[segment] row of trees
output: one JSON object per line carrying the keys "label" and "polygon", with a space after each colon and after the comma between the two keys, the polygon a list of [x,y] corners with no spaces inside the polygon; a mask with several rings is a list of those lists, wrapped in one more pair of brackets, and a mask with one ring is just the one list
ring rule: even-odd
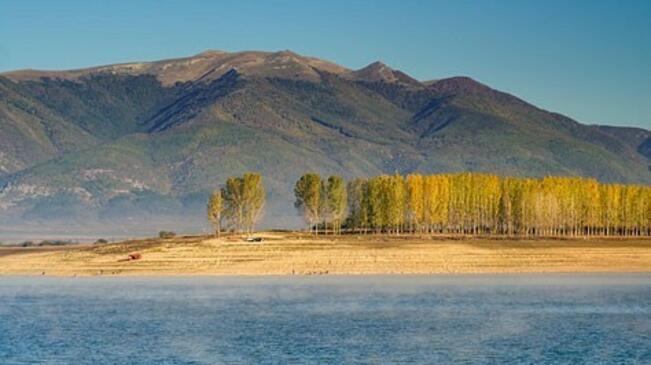
{"label": "row of trees", "polygon": [[318,225],[322,225],[327,233],[328,227],[332,227],[332,232],[337,233],[341,232],[342,223],[345,217],[347,209],[347,189],[346,184],[343,178],[339,176],[331,176],[326,180],[322,180],[318,174],[310,173],[302,176],[297,182],[294,189],[296,199],[295,206],[305,219],[310,229],[313,228],[318,232]]}
{"label": "row of trees", "polygon": [[472,173],[430,175],[411,174],[405,177],[398,175],[386,175],[365,179],[355,179],[349,182],[346,189],[341,188],[344,184],[342,177],[332,176],[323,182],[318,174],[305,174],[295,185],[296,205],[310,227],[330,224],[338,233],[346,212],[345,228],[357,232],[385,232],[389,233],[412,232],[471,234],[492,234],[534,236],[573,236],[614,235],[635,236],[651,234],[651,187],[635,185],[601,184],[594,179],[558,177],[548,177],[540,179],[518,178]]}
{"label": "row of trees", "polygon": [[[591,178],[546,177],[541,179],[502,177],[487,174],[469,173],[426,175],[412,174],[405,177],[400,175],[385,175],[364,179],[353,179],[347,183],[342,177],[334,176],[323,179],[317,174],[309,173],[302,176],[295,184],[295,206],[303,216],[310,229],[340,233],[342,228],[354,232],[398,233],[405,232],[465,234],[488,234],[534,236],[599,236],[651,236],[651,187],[638,185],[602,184]],[[229,177],[223,187],[212,194],[208,203],[208,216],[218,234],[224,229],[250,233],[262,215],[266,195],[261,174],[248,173],[240,177]]]}
{"label": "row of trees", "polygon": [[240,177],[229,177],[226,181],[224,187],[213,192],[210,196],[207,207],[208,217],[213,226],[218,237],[223,228],[240,232],[245,232],[250,233],[254,231],[254,227],[261,217],[264,207],[266,199],[266,194],[261,175],[257,173],[247,173]]}

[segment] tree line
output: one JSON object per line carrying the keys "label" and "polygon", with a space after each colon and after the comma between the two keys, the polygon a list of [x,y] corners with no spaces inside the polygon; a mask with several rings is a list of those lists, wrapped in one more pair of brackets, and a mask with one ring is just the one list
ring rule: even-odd
{"label": "tree line", "polygon": [[[651,187],[639,185],[605,184],[590,178],[568,177],[518,178],[479,173],[384,175],[368,178],[356,178],[347,182],[340,176],[322,177],[315,173],[307,173],[300,177],[294,187],[295,207],[305,220],[308,229],[316,233],[321,231],[339,234],[343,231],[359,233],[439,233],[446,234],[528,236],[537,237],[576,236],[651,236]],[[210,196],[208,204],[208,217],[218,234],[223,230],[252,233],[264,210],[266,192],[261,174],[247,173],[240,177],[229,177],[223,186]]]}
{"label": "tree line", "polygon": [[340,232],[342,227],[351,232],[400,233],[486,234],[518,236],[646,236],[651,235],[651,187],[638,185],[602,184],[594,179],[573,177],[518,178],[476,173],[458,173],[428,175],[414,174],[406,175],[383,175],[366,179],[358,178],[347,182],[345,191],[331,187],[344,185],[342,177],[332,176],[323,182],[317,174],[304,174],[295,185],[296,205],[311,228],[333,226],[335,232]]}

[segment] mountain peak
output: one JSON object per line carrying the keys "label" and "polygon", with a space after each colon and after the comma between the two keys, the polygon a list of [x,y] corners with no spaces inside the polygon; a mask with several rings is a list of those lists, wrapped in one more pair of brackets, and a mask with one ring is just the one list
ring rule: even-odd
{"label": "mountain peak", "polygon": [[228,54],[228,52],[220,50],[206,50],[204,51],[199,53],[191,58],[208,57],[220,56]]}
{"label": "mountain peak", "polygon": [[395,81],[394,70],[386,65],[380,61],[376,61],[358,70],[353,71],[352,74],[358,78],[368,81],[386,81],[391,82]]}
{"label": "mountain peak", "polygon": [[494,89],[478,81],[466,76],[457,76],[424,83],[427,89],[439,95],[451,96],[460,95],[467,97],[475,97],[488,98],[497,103],[504,105],[508,105],[512,106],[529,104],[523,100],[509,93]]}
{"label": "mountain peak", "polygon": [[350,72],[347,76],[355,80],[375,82],[396,83],[414,86],[421,86],[420,82],[412,78],[403,72],[392,68],[380,61],[376,61],[360,69]]}
{"label": "mountain peak", "polygon": [[289,50],[283,50],[277,52],[271,53],[264,57],[264,62],[271,64],[286,64],[309,65],[305,58]]}
{"label": "mountain peak", "polygon": [[273,53],[274,55],[290,57],[294,57],[298,58],[303,57],[298,54],[288,49],[279,51]]}
{"label": "mountain peak", "polygon": [[364,67],[363,69],[373,69],[377,70],[390,69],[387,65],[382,62],[378,60],[377,60]]}
{"label": "mountain peak", "polygon": [[456,76],[453,77],[427,82],[428,89],[443,93],[480,93],[493,92],[494,90],[486,85],[466,76]]}

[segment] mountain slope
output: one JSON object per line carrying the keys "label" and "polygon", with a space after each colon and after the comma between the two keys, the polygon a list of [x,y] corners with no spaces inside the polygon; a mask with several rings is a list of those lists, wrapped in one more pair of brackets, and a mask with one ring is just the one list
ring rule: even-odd
{"label": "mountain slope", "polygon": [[6,79],[0,77],[0,175],[16,172],[32,165],[66,153],[90,147],[96,142],[95,138],[66,117],[49,108],[22,91],[19,86]]}
{"label": "mountain slope", "polygon": [[592,176],[603,181],[651,183],[649,130],[583,125],[559,114],[551,113],[463,76],[423,83],[378,62],[359,70],[350,70],[328,62],[286,51],[280,52],[207,52],[193,57],[149,63],[136,63],[62,72],[18,71],[0,76],[0,131],[7,131],[0,136],[0,214],[33,222],[54,217],[86,221],[94,219],[145,219],[153,227],[161,216],[202,215],[206,196],[228,176],[254,170],[263,172],[269,191],[267,224],[287,226],[299,223],[292,207],[292,183],[307,170],[350,177],[385,173],[482,171],[521,176],[564,175]]}
{"label": "mountain slope", "polygon": [[645,157],[632,152],[626,143],[600,130],[582,125],[564,116],[539,109],[515,97],[492,89],[466,78],[452,78],[433,83],[428,88],[438,96],[412,119],[412,125],[421,136],[420,145],[431,156],[436,156],[448,162],[456,161],[456,166],[448,165],[448,169],[462,170],[499,171],[503,173],[520,175],[525,170],[527,174],[539,176],[551,174],[591,176],[606,181],[648,182],[649,175],[645,168]]}

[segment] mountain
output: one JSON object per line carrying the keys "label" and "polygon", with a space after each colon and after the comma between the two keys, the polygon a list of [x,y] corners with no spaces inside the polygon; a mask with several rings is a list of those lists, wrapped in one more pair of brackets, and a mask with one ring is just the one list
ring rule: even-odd
{"label": "mountain", "polygon": [[269,192],[266,225],[296,226],[299,222],[292,206],[292,187],[296,179],[307,170],[353,177],[386,173],[480,171],[519,176],[570,175],[590,176],[606,182],[651,184],[651,131],[641,129],[584,125],[562,115],[542,110],[512,95],[504,93],[466,77],[455,77],[423,83],[378,61],[356,71],[316,58],[286,52],[236,52],[208,51],[192,57],[144,63],[132,63],[66,71],[23,70],[0,74],[0,214],[7,224],[39,224],[59,220],[86,222],[130,221],[153,229],[182,227],[160,227],[164,217],[191,217],[202,225],[206,196],[228,176],[252,170],[263,172]]}

